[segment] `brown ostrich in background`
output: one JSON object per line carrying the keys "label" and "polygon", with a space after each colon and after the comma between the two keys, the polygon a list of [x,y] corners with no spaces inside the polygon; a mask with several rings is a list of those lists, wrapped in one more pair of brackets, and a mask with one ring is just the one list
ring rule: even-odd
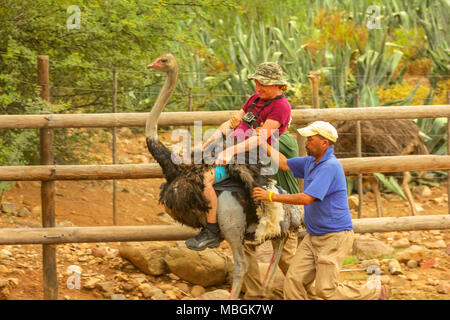
{"label": "brown ostrich in background", "polygon": [[[424,141],[419,134],[419,129],[415,123],[407,119],[399,120],[384,120],[360,121],[361,127],[361,152],[363,157],[386,156],[395,156],[419,154],[425,155],[429,153]],[[335,123],[339,136],[335,148],[335,153],[338,158],[344,158],[357,157],[356,148],[356,121],[341,121]],[[413,215],[417,215],[417,211],[413,197],[408,185],[411,180],[411,173],[402,171],[403,179],[401,186],[408,200]],[[378,179],[373,175],[369,178],[375,197],[378,216],[383,216]]]}

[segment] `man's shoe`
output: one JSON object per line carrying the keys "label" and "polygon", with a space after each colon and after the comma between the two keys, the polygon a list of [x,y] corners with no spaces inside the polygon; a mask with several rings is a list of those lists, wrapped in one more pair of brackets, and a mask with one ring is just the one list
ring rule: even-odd
{"label": "man's shoe", "polygon": [[207,228],[203,228],[201,232],[196,236],[185,241],[186,246],[190,249],[193,250],[197,251],[201,251],[207,248],[215,248],[219,247],[221,239],[220,238],[219,234],[217,234],[211,231]]}

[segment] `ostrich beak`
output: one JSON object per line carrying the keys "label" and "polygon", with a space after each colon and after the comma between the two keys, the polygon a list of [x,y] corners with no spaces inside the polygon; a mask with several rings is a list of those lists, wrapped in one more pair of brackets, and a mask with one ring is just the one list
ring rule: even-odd
{"label": "ostrich beak", "polygon": [[148,65],[147,64],[147,69],[153,68],[153,69],[164,64],[165,63],[159,62],[154,62],[152,63]]}

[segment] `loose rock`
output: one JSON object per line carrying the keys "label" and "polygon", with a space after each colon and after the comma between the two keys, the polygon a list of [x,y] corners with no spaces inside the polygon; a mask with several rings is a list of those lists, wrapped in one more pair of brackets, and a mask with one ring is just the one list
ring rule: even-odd
{"label": "loose rock", "polygon": [[422,246],[414,245],[410,247],[401,252],[399,252],[395,255],[396,259],[400,262],[405,262],[405,263],[410,260],[414,260],[419,262],[423,261],[424,255],[424,249]]}
{"label": "loose rock", "polygon": [[430,197],[432,195],[432,191],[431,190],[428,186],[422,185],[415,187],[413,191],[415,193],[421,197]]}
{"label": "loose rock", "polygon": [[407,275],[407,279],[411,281],[414,281],[419,279],[419,276],[415,273],[408,273]]}
{"label": "loose rock", "polygon": [[177,300],[178,297],[177,296],[174,290],[169,290],[165,291],[165,293],[170,300]]}
{"label": "loose rock", "polygon": [[411,233],[408,238],[409,241],[417,244],[421,244],[422,242],[422,237],[421,233],[416,231]]}
{"label": "loose rock", "polygon": [[366,269],[370,266],[372,265],[373,266],[377,266],[379,267],[380,265],[380,261],[377,259],[370,259],[368,260],[364,260],[361,262],[362,268]]}
{"label": "loose rock", "polygon": [[19,284],[19,279],[15,278],[8,278],[7,281],[8,281],[8,285],[13,288],[17,287]]}
{"label": "loose rock", "polygon": [[105,249],[103,248],[95,247],[93,248],[92,249],[92,255],[95,257],[103,258],[105,257],[107,253]]}
{"label": "loose rock", "polygon": [[129,139],[134,137],[135,136],[132,132],[128,127],[122,127],[119,131],[119,135],[124,138],[128,138]]}
{"label": "loose rock", "polygon": [[222,289],[218,289],[213,291],[207,292],[200,296],[197,300],[227,300],[229,297],[230,293],[227,291]]}
{"label": "loose rock", "polygon": [[96,288],[100,289],[100,290],[105,292],[108,293],[113,293],[114,289],[114,283],[110,281],[105,281],[107,282],[99,282],[96,284]]}
{"label": "loose rock", "polygon": [[409,240],[406,238],[401,238],[401,239],[393,241],[392,244],[393,247],[396,248],[407,248],[411,245]]}
{"label": "loose rock", "polygon": [[432,249],[437,249],[446,248],[447,246],[444,240],[437,240],[432,242],[430,241],[424,242],[424,244],[427,248]]}
{"label": "loose rock", "polygon": [[5,249],[1,249],[0,252],[0,257],[7,258],[5,257],[10,257],[12,254],[9,250]]}
{"label": "loose rock", "polygon": [[9,288],[5,287],[0,289],[0,300],[7,300],[9,295],[10,295],[10,291]]}
{"label": "loose rock", "polygon": [[442,280],[440,280],[438,285],[436,289],[437,292],[441,294],[446,294],[450,293],[450,281]]}
{"label": "loose rock", "polygon": [[1,211],[7,214],[14,214],[12,213],[16,212],[17,208],[15,204],[7,203],[1,203],[0,206]]}
{"label": "loose rock", "polygon": [[388,266],[389,272],[393,275],[398,275],[403,273],[401,267],[399,263],[396,259],[391,259],[389,262]]}
{"label": "loose rock", "polygon": [[30,213],[30,211],[26,208],[25,207],[21,208],[17,213],[18,218],[19,217],[23,217],[29,215]]}
{"label": "loose rock", "polygon": [[418,266],[418,262],[414,260],[409,260],[407,263],[407,267],[412,269],[413,268],[417,268]]}
{"label": "loose rock", "polygon": [[174,287],[172,285],[168,284],[162,284],[158,286],[162,291],[173,290]]}
{"label": "loose rock", "polygon": [[180,290],[185,293],[189,293],[189,285],[185,283],[181,282],[179,282],[175,284],[175,288],[176,287]]}
{"label": "loose rock", "polygon": [[137,286],[133,283],[129,282],[126,282],[122,284],[121,287],[125,292],[129,292],[133,291],[136,287]]}
{"label": "loose rock", "polygon": [[400,278],[401,274],[399,277],[395,277],[395,278],[391,280],[390,285],[390,286],[395,287],[403,287],[407,285],[409,285],[409,281],[405,278]]}
{"label": "loose rock", "polygon": [[391,277],[387,275],[384,275],[380,276],[381,285],[382,284],[389,284],[391,281]]}
{"label": "loose rock", "polygon": [[367,259],[376,258],[385,255],[391,255],[394,249],[390,246],[379,240],[371,238],[367,236],[361,236],[354,241],[353,248],[353,254],[357,256],[358,258],[363,259]]}
{"label": "loose rock", "polygon": [[169,298],[165,293],[161,292],[162,293],[158,292],[157,293],[153,295],[151,299],[154,300],[169,300]]}
{"label": "loose rock", "polygon": [[205,293],[205,288],[201,286],[197,285],[194,285],[190,292],[192,296],[196,298],[200,296]]}
{"label": "loose rock", "polygon": [[165,243],[161,243],[157,244],[153,243],[124,242],[120,244],[119,253],[120,255],[128,260],[136,266],[140,270],[146,274],[158,276],[170,272],[164,259],[169,250],[169,246]]}
{"label": "loose rock", "polygon": [[429,269],[435,265],[436,261],[435,259],[430,259],[422,263],[420,267],[422,270]]}
{"label": "loose rock", "polygon": [[8,284],[8,280],[6,279],[0,279],[0,289],[6,287]]}
{"label": "loose rock", "polygon": [[83,288],[88,289],[94,289],[96,287],[97,283],[98,283],[102,280],[101,279],[93,278],[88,280],[83,284]]}
{"label": "loose rock", "polygon": [[163,294],[162,290],[149,284],[143,284],[139,286],[139,290],[141,291],[145,298],[151,298],[156,295],[160,295]]}
{"label": "loose rock", "polygon": [[188,249],[183,242],[179,242],[178,245],[170,249],[168,254],[164,258],[164,260],[167,264],[170,271],[182,279],[191,283],[200,285],[204,287],[223,284],[227,279],[228,273],[232,271],[233,266],[231,258],[224,253],[208,249],[199,252]]}

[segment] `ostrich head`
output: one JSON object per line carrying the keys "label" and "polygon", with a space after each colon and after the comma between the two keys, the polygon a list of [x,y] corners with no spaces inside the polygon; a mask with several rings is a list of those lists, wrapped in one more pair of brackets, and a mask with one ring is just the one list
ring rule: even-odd
{"label": "ostrich head", "polygon": [[172,72],[176,70],[178,70],[178,63],[174,56],[169,53],[167,53],[160,56],[153,62],[146,67],[149,69],[153,69],[158,71],[167,73]]}

